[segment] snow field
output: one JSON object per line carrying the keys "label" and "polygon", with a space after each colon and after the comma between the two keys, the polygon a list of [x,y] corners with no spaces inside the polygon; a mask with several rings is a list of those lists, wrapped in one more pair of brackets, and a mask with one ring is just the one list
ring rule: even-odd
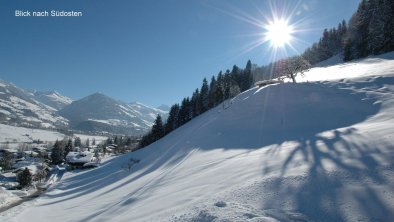
{"label": "snow field", "polygon": [[[35,201],[0,214],[0,219],[6,221],[53,221],[61,217],[63,221],[390,221],[394,216],[394,148],[392,139],[394,119],[394,64],[392,54],[321,68],[314,68],[306,74],[305,83],[294,84],[288,83],[250,89],[234,98],[228,108],[217,107],[201,115],[145,149],[109,160],[96,169],[66,176],[50,191]],[[120,167],[131,158],[140,160],[130,172]]]}

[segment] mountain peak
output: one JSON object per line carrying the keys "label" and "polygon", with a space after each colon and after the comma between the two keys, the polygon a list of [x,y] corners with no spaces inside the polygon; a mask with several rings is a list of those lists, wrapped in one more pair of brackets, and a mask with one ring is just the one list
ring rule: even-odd
{"label": "mountain peak", "polygon": [[100,100],[111,100],[116,101],[115,99],[111,97],[100,92],[96,92],[94,93],[89,95],[81,99],[82,100],[95,100],[99,99]]}
{"label": "mountain peak", "polygon": [[168,111],[167,112],[170,110],[170,106],[163,104],[159,106],[156,108],[164,111]]}

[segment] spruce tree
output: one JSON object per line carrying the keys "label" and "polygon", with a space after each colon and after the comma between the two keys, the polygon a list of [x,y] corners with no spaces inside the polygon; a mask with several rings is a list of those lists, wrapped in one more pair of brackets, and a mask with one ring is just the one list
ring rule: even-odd
{"label": "spruce tree", "polygon": [[353,59],[352,52],[352,42],[350,38],[349,38],[345,40],[343,51],[344,51],[343,57],[343,61],[349,61]]}
{"label": "spruce tree", "polygon": [[201,112],[204,112],[208,110],[209,108],[209,88],[208,83],[206,78],[204,78],[203,81],[203,83],[201,87],[200,94],[200,98],[199,98],[201,106]]}
{"label": "spruce tree", "polygon": [[154,125],[152,127],[152,137],[155,142],[164,136],[164,128],[161,116],[159,115],[157,115]]}
{"label": "spruce tree", "polygon": [[65,155],[64,157],[65,151],[65,147],[63,143],[63,142],[56,140],[56,141],[53,147],[51,155],[52,163],[54,164],[58,164],[63,162]]}
{"label": "spruce tree", "polygon": [[85,142],[85,146],[88,147],[90,146],[90,141],[88,137]]}
{"label": "spruce tree", "polygon": [[215,76],[212,76],[211,81],[209,87],[209,97],[208,95],[209,99],[208,106],[209,109],[212,108],[217,105],[217,102],[215,98],[216,85],[216,83],[217,85]]}
{"label": "spruce tree", "polygon": [[193,118],[197,116],[201,113],[201,106],[202,106],[200,98],[200,93],[198,89],[198,87],[193,94],[191,99],[190,102],[191,110],[192,114],[191,117]]}
{"label": "spruce tree", "polygon": [[167,120],[166,124],[165,125],[165,134],[167,134],[169,133],[178,127],[178,122],[179,108],[179,104],[173,104],[175,105],[171,106]]}
{"label": "spruce tree", "polygon": [[26,168],[21,172],[19,173],[17,177],[17,181],[19,182],[20,186],[25,187],[29,186],[30,184],[31,186],[32,180],[32,175],[29,170],[30,169]]}
{"label": "spruce tree", "polygon": [[81,139],[78,137],[77,136],[74,140],[74,147],[81,147],[82,145]]}
{"label": "spruce tree", "polygon": [[64,156],[67,156],[68,153],[72,151],[73,147],[72,140],[70,139],[68,139],[67,144],[65,147],[65,152]]}
{"label": "spruce tree", "polygon": [[243,72],[242,82],[239,85],[241,93],[242,92],[249,89],[249,88],[253,86],[253,77],[252,68],[252,64],[250,60],[248,60],[245,68]]}

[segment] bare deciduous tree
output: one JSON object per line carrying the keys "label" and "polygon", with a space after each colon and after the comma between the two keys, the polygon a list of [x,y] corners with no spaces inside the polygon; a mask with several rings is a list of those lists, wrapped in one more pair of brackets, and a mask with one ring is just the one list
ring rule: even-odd
{"label": "bare deciduous tree", "polygon": [[307,60],[300,56],[295,56],[283,60],[279,62],[278,63],[278,67],[276,67],[276,74],[280,79],[287,78],[291,79],[295,84],[296,80],[297,79],[295,79],[298,74],[302,76],[303,76],[305,72],[309,70],[311,66],[309,62]]}

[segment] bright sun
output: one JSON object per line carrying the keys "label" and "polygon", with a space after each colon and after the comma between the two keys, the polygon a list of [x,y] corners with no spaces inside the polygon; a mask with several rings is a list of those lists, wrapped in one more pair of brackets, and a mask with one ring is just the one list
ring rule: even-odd
{"label": "bright sun", "polygon": [[267,31],[265,35],[267,40],[271,42],[272,46],[276,48],[280,47],[284,47],[287,44],[289,44],[292,38],[293,29],[292,26],[288,25],[287,21],[283,20],[277,20],[272,22],[266,26]]}

